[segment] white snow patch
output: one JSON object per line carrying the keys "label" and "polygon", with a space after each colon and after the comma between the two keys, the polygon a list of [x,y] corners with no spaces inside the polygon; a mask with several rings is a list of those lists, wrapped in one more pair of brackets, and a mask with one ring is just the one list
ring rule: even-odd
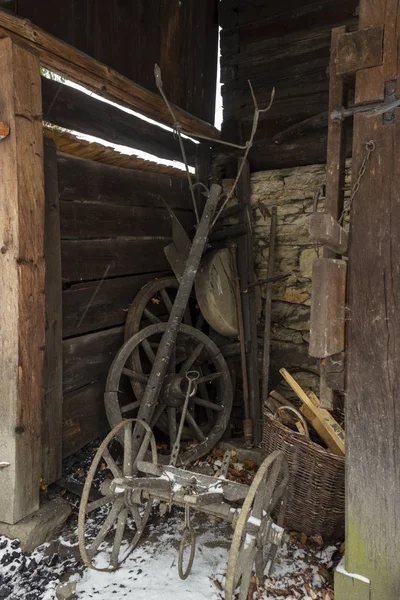
{"label": "white snow patch", "polygon": [[345,568],[344,556],[338,565],[336,571],[340,573],[365,583],[370,584],[370,580],[367,578],[361,575],[347,572]]}

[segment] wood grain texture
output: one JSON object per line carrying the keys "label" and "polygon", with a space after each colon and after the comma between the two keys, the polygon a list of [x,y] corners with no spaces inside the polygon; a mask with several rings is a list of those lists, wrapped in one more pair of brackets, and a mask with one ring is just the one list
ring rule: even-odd
{"label": "wood grain texture", "polygon": [[[58,73],[115,102],[120,103],[158,121],[171,125],[171,116],[162,98],[154,92],[148,90],[121,75],[116,71],[66,43],[54,37],[33,24],[29,20],[19,18],[4,11],[0,12],[0,37],[12,37],[14,41],[22,42],[38,53],[42,65]],[[174,110],[177,118],[185,129],[192,133],[201,133],[218,139],[219,133],[213,126],[190,114],[181,108],[174,106]]]}
{"label": "wood grain texture", "polygon": [[10,135],[1,142],[0,163],[2,182],[0,189],[0,245],[1,249],[0,272],[2,307],[0,319],[0,383],[2,391],[0,405],[2,417],[0,427],[0,444],[1,460],[11,465],[0,471],[0,520],[13,524],[38,509],[41,468],[41,423],[43,372],[45,337],[45,306],[44,219],[45,209],[43,163],[43,143],[41,117],[41,92],[39,63],[37,57],[12,43],[10,39],[0,40],[1,71],[0,100],[2,108],[2,118],[10,127]]}
{"label": "wood grain texture", "polygon": [[62,463],[62,319],[62,306],[60,220],[58,189],[56,146],[52,143],[45,140],[44,153],[45,181],[45,242],[44,253],[46,266],[45,281],[46,327],[45,359],[43,381],[42,430],[42,479],[49,485],[61,477]]}
{"label": "wood grain texture", "polygon": [[382,65],[383,59],[383,25],[373,27],[368,27],[354,32],[341,34],[337,41],[337,49],[336,72],[341,75],[354,73],[359,70],[375,67]]}
{"label": "wood grain texture", "polygon": [[117,351],[123,343],[123,327],[118,327],[103,331],[92,333],[63,341],[63,391],[64,395],[72,391],[86,386],[95,382],[104,383],[108,373],[108,370]]}
{"label": "wood grain texture", "polygon": [[63,320],[63,338],[70,337],[124,324],[126,319],[128,309],[135,296],[145,284],[159,277],[168,276],[169,272],[153,272],[142,275],[136,275],[125,277],[120,277],[72,285],[63,291],[62,296]]}
{"label": "wood grain texture", "polygon": [[[253,423],[253,438],[255,446],[261,442],[261,417],[260,386],[258,364],[257,322],[254,286],[250,292],[241,293],[242,301],[244,336],[247,353],[247,370],[249,386],[250,417]],[[250,167],[247,160],[238,183],[237,192],[238,201],[242,209],[238,223],[245,226],[246,234],[237,239],[238,271],[241,290],[247,290],[250,285],[255,282],[254,260],[253,253],[253,241],[250,210]],[[239,159],[237,167],[239,169],[242,159]]]}
{"label": "wood grain texture", "polygon": [[[134,207],[98,201],[61,201],[61,239],[78,239],[124,237],[158,237],[171,238],[171,219],[165,208],[152,208]],[[193,237],[195,220],[193,214],[187,211],[175,211],[176,216],[189,235]]]}
{"label": "wood grain texture", "polygon": [[332,27],[347,25],[353,29],[357,23],[356,10],[358,6],[358,0],[339,2],[332,0],[285,0],[277,6],[266,2],[253,3],[248,0],[238,0],[234,6],[229,0],[222,0],[219,8],[222,19],[226,18],[229,25],[221,31],[221,61],[223,86],[224,118],[222,133],[224,139],[243,141],[248,140],[253,112],[252,102],[247,80],[251,80],[260,107],[268,103],[272,87],[277,87],[274,105],[269,113],[263,115],[249,160],[252,171],[326,162],[327,127],[306,131],[299,133],[294,129],[292,138],[279,147],[271,139],[281,132],[327,110],[329,82],[328,70]]}
{"label": "wood grain texture", "polygon": [[169,266],[163,251],[164,247],[171,241],[171,237],[165,238],[126,238],[87,240],[63,240],[61,244],[62,272],[63,282],[74,282],[94,280],[116,276],[137,274],[168,270]]}
{"label": "wood grain texture", "polygon": [[[400,492],[400,452],[398,424],[400,420],[398,349],[400,330],[398,303],[400,288],[399,266],[397,258],[400,246],[400,115],[397,109],[395,123],[385,125],[381,115],[369,118],[362,114],[355,118],[353,153],[354,175],[358,172],[365,153],[365,143],[372,139],[376,141],[376,149],[352,208],[349,256],[349,315],[346,414],[347,448],[347,479],[346,516],[347,522],[346,571],[363,575],[371,581],[370,596],[372,600],[396,599],[400,593],[400,574],[398,570],[400,505],[398,500]],[[397,80],[398,90],[400,28],[400,3],[396,0],[362,0],[360,7],[360,26],[385,25],[384,60],[378,91],[383,92],[385,81]],[[357,78],[357,97],[362,103],[370,98],[369,75],[376,82],[376,70],[369,70],[363,79]]]}
{"label": "wood grain texture", "polygon": [[64,397],[63,426],[63,457],[66,457],[82,448],[84,445],[99,437],[103,437],[109,429],[104,406],[104,385],[96,382],[67,394]]}
{"label": "wood grain texture", "polygon": [[310,356],[324,358],[343,351],[345,336],[345,311],[347,266],[345,261],[327,258],[319,258],[314,261],[312,273],[312,289],[310,335],[309,352]]}
{"label": "wood grain texture", "polygon": [[129,206],[156,207],[165,208],[164,199],[174,209],[178,208],[189,209],[191,204],[187,181],[180,177],[117,167],[83,159],[72,157],[68,155],[58,154],[58,171],[60,200],[95,200]]}
{"label": "wood grain texture", "polygon": [[[94,98],[80,91],[52,80],[42,78],[43,116],[44,120],[55,125],[85,134],[94,136],[112,143],[123,145],[150,153],[164,159],[182,161],[181,153],[178,142],[173,133],[139,118],[105,102]],[[189,163],[193,166],[196,150],[196,145],[190,141],[185,141],[185,147]]]}
{"label": "wood grain texture", "polygon": [[[42,0],[38,3],[30,0],[18,0],[13,11],[29,19],[44,30],[93,57],[149,90],[157,92],[153,74],[154,62],[166,62],[163,78],[166,88],[173,98],[175,85],[184,92],[178,103],[180,107],[212,124],[214,117],[217,45],[218,35],[217,0],[186,0],[181,4],[183,16],[176,34],[176,46],[179,51],[170,55],[171,46],[166,44],[165,33],[169,28],[169,15],[173,18],[178,4],[172,0],[136,0],[132,3],[125,0],[115,0],[96,2],[92,0],[60,0],[56,4],[50,0]],[[11,0],[2,0],[10,5],[12,10]]]}

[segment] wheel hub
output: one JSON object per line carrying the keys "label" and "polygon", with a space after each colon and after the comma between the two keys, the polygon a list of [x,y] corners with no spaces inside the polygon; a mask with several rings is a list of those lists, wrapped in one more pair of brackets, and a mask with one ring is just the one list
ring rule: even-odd
{"label": "wheel hub", "polygon": [[[162,390],[162,394],[164,399],[168,406],[176,407],[180,407],[183,405],[188,387],[188,381],[186,377],[183,377],[178,374],[171,374],[166,377],[165,383]],[[197,387],[195,382],[192,386],[192,395],[196,395]]]}

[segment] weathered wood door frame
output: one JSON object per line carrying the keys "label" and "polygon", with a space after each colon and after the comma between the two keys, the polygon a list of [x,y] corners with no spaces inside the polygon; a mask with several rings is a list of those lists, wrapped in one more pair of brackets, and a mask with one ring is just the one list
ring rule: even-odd
{"label": "weathered wood door frame", "polygon": [[[351,227],[349,247],[347,367],[346,398],[346,541],[345,568],[340,570],[335,579],[335,600],[398,600],[400,593],[400,570],[399,566],[400,544],[400,377],[398,342],[400,333],[400,108],[378,115],[369,113],[356,115],[354,121],[353,156],[352,168],[354,182],[366,152],[366,143],[374,141],[376,147],[351,210]],[[359,104],[388,100],[389,95],[400,98],[400,0],[360,0],[360,28],[383,26],[383,63],[378,66],[357,71],[355,101]]]}

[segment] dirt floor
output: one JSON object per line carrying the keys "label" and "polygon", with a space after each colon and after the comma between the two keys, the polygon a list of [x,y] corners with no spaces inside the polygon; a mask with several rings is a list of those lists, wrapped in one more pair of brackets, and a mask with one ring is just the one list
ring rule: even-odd
{"label": "dirt floor", "polygon": [[[63,486],[53,486],[44,492],[49,498],[60,493],[72,503],[73,511],[60,536],[49,543],[43,545],[29,555],[23,555],[19,548],[19,542],[0,537],[0,598],[35,600],[54,600],[60,582],[76,582],[76,598],[103,600],[116,600],[127,597],[150,600],[201,600],[205,599],[220,600],[224,598],[224,583],[232,530],[228,524],[220,522],[216,524],[198,513],[191,520],[197,536],[196,553],[191,575],[184,582],[179,578],[177,568],[178,548],[183,527],[183,511],[176,509],[162,518],[156,505],[153,510],[143,540],[116,573],[98,572],[84,568],[79,557],[77,537],[77,514],[79,499],[70,489],[82,483],[93,454],[94,445],[64,462],[65,481]],[[339,545],[324,547],[323,541],[317,536],[309,539],[303,534],[287,533],[270,578],[266,576],[261,588],[254,585],[252,599],[267,600],[282,598],[290,600],[332,600],[333,570],[341,556]],[[234,468],[241,481],[250,481],[255,465],[236,463]],[[218,456],[214,456],[201,466],[218,471]],[[105,563],[105,554],[99,553],[96,564],[100,567]],[[97,525],[95,519],[92,523],[93,529]]]}

